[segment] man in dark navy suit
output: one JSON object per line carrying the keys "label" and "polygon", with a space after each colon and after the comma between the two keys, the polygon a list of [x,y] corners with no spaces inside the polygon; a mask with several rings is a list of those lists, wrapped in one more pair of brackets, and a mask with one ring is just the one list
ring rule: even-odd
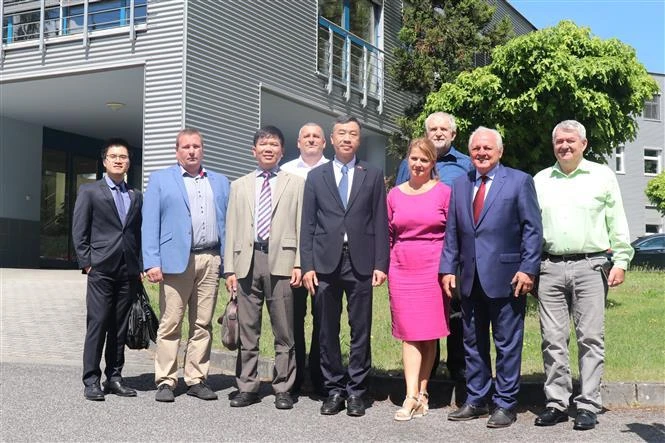
{"label": "man in dark navy suit", "polygon": [[440,270],[444,292],[450,297],[455,287],[455,272],[460,269],[460,289],[462,305],[466,372],[467,400],[462,407],[448,415],[449,420],[462,421],[488,416],[487,400],[493,384],[490,351],[490,324],[496,352],[496,378],[492,400],[495,408],[487,423],[490,428],[509,427],[516,419],[516,397],[519,390],[520,371],[526,301],[526,293],[532,290],[535,277],[539,271],[542,245],[542,223],[533,180],[528,174],[499,164],[503,149],[501,136],[497,131],[480,126],[469,138],[469,152],[475,170],[455,181],[451,198]]}
{"label": "man in dark navy suit", "polygon": [[[346,407],[348,416],[362,416],[366,412],[363,397],[367,389],[366,381],[371,365],[370,339],[372,316],[372,287],[381,285],[385,281],[389,258],[388,228],[385,185],[382,171],[356,158],[356,153],[360,146],[360,123],[354,116],[339,116],[334,123],[331,138],[335,153],[334,160],[310,171],[305,185],[301,235],[301,263],[304,285],[314,297],[314,313],[320,324],[321,371],[328,396],[321,408],[321,415],[335,415]],[[348,370],[343,367],[339,339],[342,292],[346,292],[351,338]]]}
{"label": "man in dark navy suit", "polygon": [[[105,145],[102,154],[106,175],[102,180],[80,186],[73,214],[72,234],[79,265],[88,276],[86,301],[87,313],[87,328],[84,346],[83,369],[84,397],[89,400],[104,401],[104,393],[112,393],[120,396],[131,397],[136,396],[136,391],[124,385],[121,374],[124,363],[124,352],[129,310],[136,291],[142,269],[141,250],[142,195],[139,191],[128,189],[124,179],[130,165],[130,155],[127,142],[121,139],[111,139]],[[100,367],[101,353],[106,341],[104,392],[100,386],[101,371]]]}

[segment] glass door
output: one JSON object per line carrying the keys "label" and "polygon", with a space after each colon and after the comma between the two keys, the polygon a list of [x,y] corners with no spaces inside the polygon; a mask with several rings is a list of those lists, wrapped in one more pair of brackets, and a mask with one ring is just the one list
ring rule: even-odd
{"label": "glass door", "polygon": [[53,149],[45,148],[43,152],[42,171],[42,189],[40,235],[40,257],[43,265],[50,267],[74,267],[76,263],[76,258],[71,239],[71,218],[78,189],[82,184],[97,180],[99,164],[96,158]]}

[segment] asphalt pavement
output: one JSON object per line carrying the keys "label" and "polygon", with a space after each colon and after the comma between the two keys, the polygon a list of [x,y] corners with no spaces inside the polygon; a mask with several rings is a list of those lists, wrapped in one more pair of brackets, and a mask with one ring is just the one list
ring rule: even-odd
{"label": "asphalt pavement", "polygon": [[167,404],[154,402],[153,362],[151,350],[127,350],[124,376],[127,384],[138,390],[138,398],[123,398],[108,394],[104,403],[84,400],[81,379],[81,366],[85,321],[85,277],[75,271],[57,271],[0,269],[0,441],[250,441],[486,441],[499,442],[634,441],[665,442],[665,408],[613,408],[600,415],[597,429],[582,432],[572,430],[572,420],[549,428],[537,428],[532,424],[539,407],[524,406],[520,408],[517,422],[509,428],[494,430],[486,428],[484,419],[461,423],[447,421],[446,416],[451,409],[446,406],[434,407],[427,416],[407,422],[395,422],[392,417],[401,399],[378,394],[363,418],[351,418],[342,413],[335,416],[321,416],[319,412],[320,398],[301,396],[292,411],[275,410],[269,384],[262,385],[262,402],[246,408],[229,408],[229,397],[236,392],[234,379],[217,366],[213,367],[208,381],[220,400],[207,402],[185,395],[186,389],[181,378],[175,403]]}

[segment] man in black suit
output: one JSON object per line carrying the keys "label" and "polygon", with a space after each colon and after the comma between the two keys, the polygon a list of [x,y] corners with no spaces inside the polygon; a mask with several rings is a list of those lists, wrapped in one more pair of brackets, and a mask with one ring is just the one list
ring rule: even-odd
{"label": "man in black suit", "polygon": [[[354,116],[339,116],[334,123],[331,140],[335,153],[334,160],[310,171],[305,185],[301,234],[301,263],[304,285],[314,297],[314,313],[320,324],[321,371],[328,396],[321,408],[321,415],[335,415],[346,407],[348,416],[362,416],[365,412],[363,397],[367,389],[366,381],[371,365],[370,339],[372,316],[372,287],[381,285],[385,281],[389,258],[388,227],[384,178],[381,170],[356,159],[356,153],[360,145],[360,123]],[[342,292],[346,292],[351,339],[348,369],[343,367],[339,340]]]}
{"label": "man in black suit", "polygon": [[[128,145],[123,139],[109,139],[101,153],[107,176],[98,181],[82,185],[79,191],[73,214],[72,234],[79,265],[88,276],[86,302],[87,311],[86,332],[83,357],[83,369],[84,397],[89,400],[103,401],[105,392],[127,397],[136,396],[136,391],[123,384],[121,373],[124,363],[124,352],[129,309],[134,298],[142,267],[140,254],[142,194],[138,191],[127,188],[124,178],[130,164]],[[100,361],[105,340],[105,375],[104,392],[100,386]]]}

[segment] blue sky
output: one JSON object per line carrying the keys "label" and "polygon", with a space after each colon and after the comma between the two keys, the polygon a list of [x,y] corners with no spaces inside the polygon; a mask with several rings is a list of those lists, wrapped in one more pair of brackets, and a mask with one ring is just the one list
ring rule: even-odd
{"label": "blue sky", "polygon": [[566,19],[574,21],[577,25],[589,27],[593,34],[601,38],[616,38],[636,49],[638,59],[643,63],[649,72],[665,74],[665,0],[509,0],[512,6],[539,29],[555,25],[560,21]]}

